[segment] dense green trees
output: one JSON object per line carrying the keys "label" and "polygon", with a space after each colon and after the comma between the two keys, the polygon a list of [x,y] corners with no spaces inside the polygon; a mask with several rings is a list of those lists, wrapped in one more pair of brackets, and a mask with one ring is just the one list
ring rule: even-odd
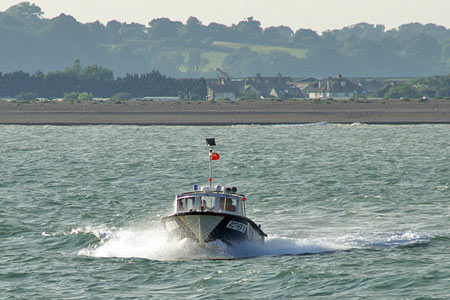
{"label": "dense green trees", "polygon": [[206,81],[202,79],[176,80],[172,78],[161,75],[158,71],[142,74],[127,74],[126,76],[114,78],[112,71],[97,65],[90,65],[86,67],[82,67],[80,61],[76,60],[71,67],[67,67],[64,71],[55,71],[46,73],[40,72],[31,75],[27,73],[20,71],[9,73],[0,73],[0,97],[15,97],[19,100],[28,100],[40,97],[51,98],[63,98],[67,100],[90,100],[94,97],[110,97],[119,94],[122,99],[126,95],[130,97],[163,96],[179,96],[190,99],[205,99],[206,95]]}
{"label": "dense green trees", "polygon": [[[320,34],[310,29],[299,29],[295,31],[285,26],[262,28],[260,22],[251,17],[230,26],[214,23],[206,25],[196,18],[191,16],[185,23],[164,18],[151,20],[147,25],[123,23],[113,20],[104,25],[99,22],[82,24],[72,17],[64,14],[51,19],[44,18],[40,7],[24,1],[0,13],[0,71],[10,73],[19,70],[32,73],[38,70],[49,72],[61,69],[78,58],[87,63],[105,66],[121,76],[126,74],[145,73],[156,70],[173,77],[187,77],[216,76],[215,68],[220,67],[235,76],[246,76],[256,74],[273,75],[281,71],[282,75],[323,77],[340,73],[350,76],[426,76],[450,73],[450,31],[441,25],[412,23],[403,25],[396,29],[387,30],[383,25],[360,23],[337,30],[329,30]],[[292,50],[303,51],[304,55],[293,55]]]}
{"label": "dense green trees", "polygon": [[181,22],[176,22],[171,20],[167,18],[158,18],[160,19],[155,19],[148,23],[150,27],[149,32],[151,38],[159,40],[164,39],[177,39],[179,36],[179,32],[182,27],[183,26]]}
{"label": "dense green trees", "polygon": [[401,98],[413,98],[411,99],[425,98],[429,99],[430,98],[450,98],[450,75],[445,76],[441,76],[425,77],[416,78],[409,80],[406,84],[400,85],[394,85],[381,90],[377,96],[381,97],[398,99]]}
{"label": "dense green trees", "polygon": [[194,40],[196,41],[205,39],[208,35],[207,28],[196,18],[191,16],[186,22],[186,26],[182,26],[181,35],[184,39],[189,40]]}

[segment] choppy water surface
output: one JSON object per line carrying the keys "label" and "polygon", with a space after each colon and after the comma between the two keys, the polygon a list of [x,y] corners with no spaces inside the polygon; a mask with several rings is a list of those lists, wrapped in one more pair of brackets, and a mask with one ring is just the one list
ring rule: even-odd
{"label": "choppy water surface", "polygon": [[[450,285],[450,192],[449,125],[392,126],[340,125],[316,124],[299,126],[147,127],[105,126],[68,127],[36,126],[0,126],[0,299],[284,299],[315,298],[348,299],[446,299]],[[203,249],[187,241],[169,242],[159,227],[160,217],[171,212],[172,200],[177,192],[190,190],[193,184],[208,182],[208,150],[204,141],[205,137],[215,137],[221,157],[215,164],[215,183],[236,186],[247,196],[247,214],[270,235],[265,245],[242,244],[234,247],[219,244]]]}

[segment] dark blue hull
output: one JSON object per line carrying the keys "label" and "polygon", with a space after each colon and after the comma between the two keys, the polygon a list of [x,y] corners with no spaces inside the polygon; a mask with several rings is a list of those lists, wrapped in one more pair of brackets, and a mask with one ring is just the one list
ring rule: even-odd
{"label": "dark blue hull", "polygon": [[228,244],[239,243],[245,241],[249,241],[259,243],[264,243],[264,239],[267,235],[251,220],[245,217],[230,214],[209,212],[186,212],[167,216],[162,219],[163,226],[169,234],[170,238],[175,239],[182,239],[187,238],[192,240],[201,244],[212,242],[218,240]]}

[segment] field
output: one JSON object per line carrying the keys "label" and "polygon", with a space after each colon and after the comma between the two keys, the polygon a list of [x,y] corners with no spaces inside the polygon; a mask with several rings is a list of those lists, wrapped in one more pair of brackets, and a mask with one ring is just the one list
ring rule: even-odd
{"label": "field", "polygon": [[[251,44],[231,42],[221,41],[212,41],[212,47],[204,50],[200,49],[202,57],[208,61],[199,71],[203,72],[213,71],[214,75],[216,68],[223,68],[223,63],[227,55],[242,47],[249,47],[250,50],[261,54],[269,54],[274,51],[286,52],[296,58],[301,59],[307,58],[306,57],[308,50],[301,48],[293,48]],[[141,49],[145,52],[149,45],[147,41],[130,41],[129,46],[134,49]],[[188,62],[189,50],[183,49],[172,49],[165,52],[175,55],[175,56],[181,54],[185,62]],[[110,49],[112,51],[117,51],[119,45],[115,44],[104,44],[103,46]],[[179,66],[179,71],[184,73],[189,71],[186,65]]]}
{"label": "field", "polygon": [[286,52],[295,57],[298,58],[302,59],[306,57],[307,51],[306,49],[292,48],[283,47],[269,46],[259,45],[247,44],[228,42],[218,41],[214,41],[213,45],[222,47],[227,48],[231,50],[235,50],[240,48],[243,47],[248,46],[252,51],[260,53],[267,54],[271,53],[273,51],[277,51]]}
{"label": "field", "polygon": [[[302,59],[306,57],[307,51],[306,49],[301,49],[281,47],[271,46],[258,45],[239,43],[218,41],[214,41],[211,45],[216,46],[217,50],[215,51],[208,51],[202,52],[202,57],[208,60],[208,63],[201,68],[201,71],[204,72],[211,70],[215,71],[216,68],[222,68],[224,60],[228,54],[242,47],[248,46],[252,51],[263,54],[269,54],[274,51],[286,52],[295,57]],[[181,72],[186,72],[187,70],[186,66],[181,66],[180,69]],[[186,61],[188,57],[188,52],[183,52],[183,57],[184,55]]]}

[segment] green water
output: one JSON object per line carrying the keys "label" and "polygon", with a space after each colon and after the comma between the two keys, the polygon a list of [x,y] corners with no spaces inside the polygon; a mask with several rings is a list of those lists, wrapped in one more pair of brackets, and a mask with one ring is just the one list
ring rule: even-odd
{"label": "green water", "polygon": [[[0,126],[0,299],[335,299],[448,299],[450,284],[450,188],[449,125],[385,126],[315,124],[294,126],[231,126],[215,127],[153,126],[149,127],[117,126],[56,127],[48,126]],[[203,140],[207,137],[215,137],[221,159],[214,163],[214,183],[235,186],[247,197],[247,213],[269,236],[264,246],[243,244],[232,247],[219,244],[203,249],[188,241],[168,242],[159,225],[160,218],[171,212],[175,193],[192,189],[192,184],[206,184],[208,177],[208,149]]]}

